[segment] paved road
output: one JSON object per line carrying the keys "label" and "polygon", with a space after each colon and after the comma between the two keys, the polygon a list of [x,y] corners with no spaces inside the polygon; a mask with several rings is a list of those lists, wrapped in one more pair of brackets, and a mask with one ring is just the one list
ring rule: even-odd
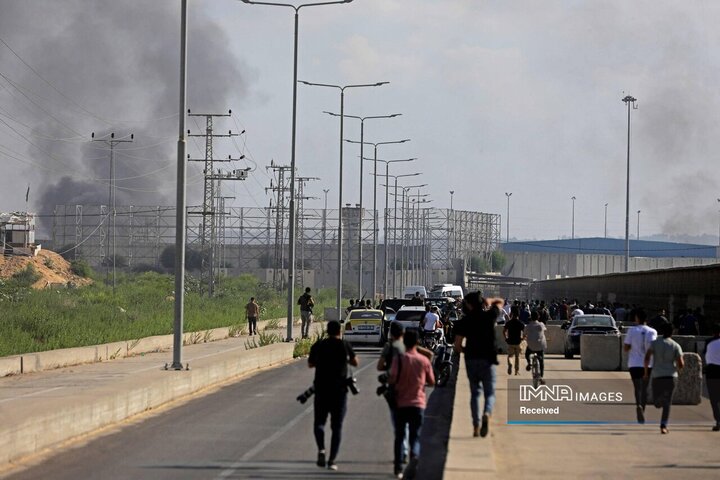
{"label": "paved road", "polygon": [[357,374],[361,394],[349,399],[349,411],[345,422],[343,443],[338,461],[340,471],[334,472],[320,469],[314,464],[316,452],[312,431],[312,404],[300,405],[294,398],[312,382],[313,371],[308,369],[305,360],[264,372],[168,411],[95,439],[84,445],[68,448],[34,467],[9,477],[14,480],[48,478],[57,480],[96,479],[151,479],[155,480],[268,478],[279,479],[321,478],[326,476],[363,479],[389,478],[392,471],[392,438],[386,403],[375,395],[377,384],[375,366],[378,351],[359,352],[361,367]]}

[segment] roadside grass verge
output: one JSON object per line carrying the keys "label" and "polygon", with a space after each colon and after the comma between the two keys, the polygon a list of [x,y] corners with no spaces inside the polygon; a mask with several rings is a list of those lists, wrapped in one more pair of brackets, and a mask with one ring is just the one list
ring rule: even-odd
{"label": "roadside grass verge", "polygon": [[[78,288],[34,290],[19,285],[14,281],[0,281],[0,356],[99,344],[172,333],[174,304],[172,275],[152,272],[119,275],[115,295],[110,287],[98,281],[89,286]],[[191,286],[195,283],[189,280],[185,298],[184,332],[200,332],[215,328],[232,326],[236,335],[246,324],[244,307],[252,295],[261,306],[261,319],[279,318],[286,314],[286,299],[284,294],[258,282],[251,274],[222,279],[214,298],[203,297]],[[322,309],[325,305],[319,304],[317,308]]]}

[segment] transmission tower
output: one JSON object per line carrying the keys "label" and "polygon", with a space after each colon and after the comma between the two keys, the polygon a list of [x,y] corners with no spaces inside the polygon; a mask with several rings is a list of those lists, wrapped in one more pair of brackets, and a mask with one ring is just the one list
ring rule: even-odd
{"label": "transmission tower", "polygon": [[188,137],[205,137],[205,157],[201,159],[193,159],[188,157],[188,161],[204,161],[204,190],[202,211],[187,213],[202,216],[200,232],[201,248],[201,272],[200,276],[201,292],[207,284],[208,296],[212,297],[214,292],[215,273],[214,269],[217,232],[216,207],[216,180],[223,179],[244,180],[247,175],[247,170],[236,170],[232,172],[243,172],[242,178],[222,177],[229,174],[225,174],[219,171],[215,173],[214,162],[226,162],[237,160],[230,157],[226,159],[214,159],[213,154],[213,139],[219,137],[232,137],[240,135],[229,130],[227,134],[217,134],[213,132],[213,118],[218,117],[228,117],[232,115],[231,109],[225,114],[192,113],[188,109],[188,116],[205,117],[206,121],[205,134],[191,134],[188,129]]}
{"label": "transmission tower", "polygon": [[276,215],[275,238],[275,245],[273,267],[273,286],[277,289],[281,290],[284,286],[284,281],[282,273],[285,261],[284,254],[284,224],[286,205],[285,207],[286,194],[290,189],[285,175],[291,166],[280,165],[276,165],[271,160],[271,165],[265,168],[273,171],[277,176],[277,183],[271,182],[270,187],[265,189],[266,192],[271,191],[276,194],[275,211]]}
{"label": "transmission tower", "polygon": [[300,252],[301,278],[298,279],[301,286],[304,286],[305,282],[304,272],[306,268],[305,261],[305,238],[304,221],[305,217],[304,212],[304,200],[320,199],[318,197],[310,196],[305,196],[304,192],[305,186],[308,182],[320,180],[318,177],[296,177],[296,180],[298,188],[296,199],[298,206],[298,213],[296,217],[297,221],[296,235],[300,240]]}

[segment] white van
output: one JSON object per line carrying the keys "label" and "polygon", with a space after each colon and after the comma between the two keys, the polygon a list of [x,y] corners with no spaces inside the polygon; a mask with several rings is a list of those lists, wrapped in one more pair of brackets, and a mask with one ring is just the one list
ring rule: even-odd
{"label": "white van", "polygon": [[415,295],[415,293],[419,293],[420,297],[424,299],[428,296],[426,288],[423,286],[406,286],[403,292],[403,299],[412,299]]}
{"label": "white van", "polygon": [[456,300],[462,300],[464,297],[463,292],[461,287],[457,285],[447,284],[439,284],[433,286],[429,294],[429,298],[437,298],[450,297]]}

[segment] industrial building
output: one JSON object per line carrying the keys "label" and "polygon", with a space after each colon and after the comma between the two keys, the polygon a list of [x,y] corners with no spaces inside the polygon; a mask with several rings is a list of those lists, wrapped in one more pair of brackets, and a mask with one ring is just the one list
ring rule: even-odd
{"label": "industrial building", "polygon": [[[578,238],[572,239],[514,242],[500,244],[507,261],[502,273],[507,276],[541,280],[618,273],[625,272],[625,240],[613,238]],[[634,272],[681,267],[701,266],[720,263],[718,247],[706,245],[638,240],[630,240],[629,272]]]}

